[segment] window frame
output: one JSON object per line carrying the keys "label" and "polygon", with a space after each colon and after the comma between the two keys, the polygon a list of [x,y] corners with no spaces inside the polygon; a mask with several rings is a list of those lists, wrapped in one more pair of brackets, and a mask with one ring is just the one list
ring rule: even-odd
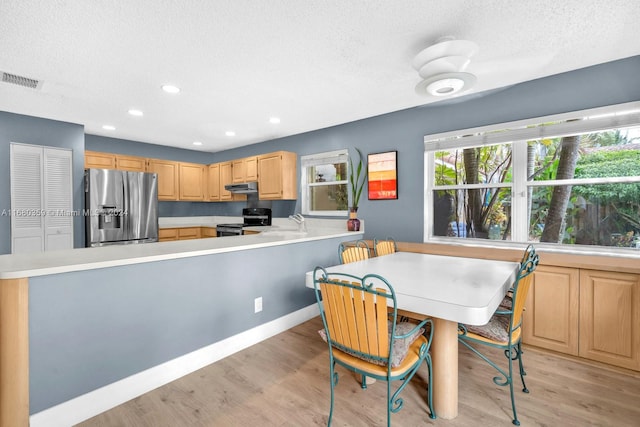
{"label": "window frame", "polygon": [[[424,242],[434,242],[481,245],[488,246],[528,243],[529,232],[527,223],[521,219],[527,216],[527,190],[534,187],[568,185],[603,184],[614,182],[619,183],[640,183],[640,176],[622,177],[590,178],[563,180],[528,181],[526,176],[527,148],[526,141],[537,139],[547,139],[570,135],[590,133],[612,129],[620,129],[640,126],[640,102],[631,102],[603,107],[492,125],[428,135],[424,137]],[[434,236],[433,215],[433,195],[435,190],[481,188],[506,187],[511,189],[511,214],[512,220],[511,241],[500,241],[480,239],[455,239],[443,236]],[[459,185],[435,186],[435,153],[439,151],[498,144],[512,144],[513,165],[512,170],[512,182],[496,184],[490,183]],[[549,243],[549,247],[593,250],[594,246],[574,245]],[[606,246],[595,246],[601,251],[611,251]],[[573,122],[568,120],[586,117],[590,119]]]}
{"label": "window frame", "polygon": [[[348,207],[344,210],[322,211],[318,211],[310,209],[311,197],[310,195],[312,187],[342,184],[348,185],[349,161],[349,153],[348,149],[341,149],[332,151],[300,156],[301,174],[301,211],[302,215],[315,216],[348,217]],[[322,165],[332,165],[330,164],[345,163],[347,172],[345,179],[338,181],[330,181],[319,183],[308,181],[308,177],[307,168]]]}

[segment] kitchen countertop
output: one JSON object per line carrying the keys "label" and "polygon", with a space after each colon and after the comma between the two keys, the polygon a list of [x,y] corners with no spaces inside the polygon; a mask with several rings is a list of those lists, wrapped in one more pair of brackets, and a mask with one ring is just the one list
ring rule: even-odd
{"label": "kitchen countertop", "polygon": [[[12,279],[38,276],[150,262],[244,250],[340,237],[350,240],[361,239],[365,229],[362,223],[360,232],[350,232],[346,230],[346,220],[325,220],[308,218],[306,221],[307,233],[303,235],[296,233],[297,225],[286,218],[274,218],[271,227],[247,227],[248,230],[272,232],[248,235],[139,244],[119,245],[91,248],[80,248],[38,253],[7,255],[0,255],[0,279]],[[188,222],[199,221],[204,217],[195,217],[188,220],[174,218],[169,222],[173,228],[182,220],[184,226],[197,226]],[[228,223],[229,217],[205,217],[203,218],[221,218]]]}
{"label": "kitchen countertop", "polygon": [[[236,217],[230,216],[202,216],[198,217],[159,217],[159,228],[170,228],[193,227],[214,227],[218,224],[222,224],[243,223],[243,216]],[[288,222],[293,223],[287,219]]]}

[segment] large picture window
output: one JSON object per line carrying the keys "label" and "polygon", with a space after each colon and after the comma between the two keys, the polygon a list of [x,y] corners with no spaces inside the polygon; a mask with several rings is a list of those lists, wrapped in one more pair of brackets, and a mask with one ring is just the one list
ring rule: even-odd
{"label": "large picture window", "polygon": [[425,240],[450,239],[470,239],[616,247],[640,249],[640,105],[634,104],[598,110],[482,129],[468,130],[425,138],[425,168],[427,188],[425,200]]}

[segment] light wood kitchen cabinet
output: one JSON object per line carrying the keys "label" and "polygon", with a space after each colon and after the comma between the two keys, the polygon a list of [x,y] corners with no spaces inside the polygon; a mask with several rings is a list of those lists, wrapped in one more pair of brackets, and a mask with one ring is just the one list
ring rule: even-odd
{"label": "light wood kitchen cabinet", "polygon": [[176,228],[160,228],[158,231],[158,239],[160,242],[169,241],[179,240],[178,229]]}
{"label": "light wood kitchen cabinet", "polygon": [[217,237],[216,227],[201,227],[201,238],[206,238]]}
{"label": "light wood kitchen cabinet", "polygon": [[258,156],[258,188],[260,200],[293,200],[297,199],[297,157],[296,153],[281,151]]}
{"label": "light wood kitchen cabinet", "polygon": [[179,193],[178,188],[179,173],[178,162],[156,159],[149,159],[148,161],[147,168],[148,172],[156,173],[158,177],[158,200],[178,200]]}
{"label": "light wood kitchen cabinet", "polygon": [[629,369],[640,370],[640,275],[628,273],[541,265],[534,272],[534,281],[525,304],[523,331],[523,339],[524,343]]}
{"label": "light wood kitchen cabinet", "polygon": [[146,172],[146,167],[147,159],[142,157],[130,156],[121,155],[117,154],[115,160],[115,169],[122,170],[138,172]]}
{"label": "light wood kitchen cabinet", "polygon": [[232,183],[240,183],[256,181],[258,180],[258,157],[254,156],[235,160],[232,161]]}
{"label": "light wood kitchen cabinet", "polygon": [[245,177],[247,182],[252,182],[258,180],[258,156],[254,156],[250,157],[244,158],[245,162]]}
{"label": "light wood kitchen cabinet", "polygon": [[220,171],[220,164],[212,164],[208,166],[207,185],[207,189],[208,195],[207,199],[210,201],[219,201],[221,196]]}
{"label": "light wood kitchen cabinet", "polygon": [[182,228],[178,228],[178,240],[183,240],[198,239],[201,237],[201,233],[200,228],[202,227],[184,227]]}
{"label": "light wood kitchen cabinet", "polygon": [[91,151],[85,151],[85,168],[112,169],[141,172],[146,172],[146,158],[141,157]]}
{"label": "light wood kitchen cabinet", "polygon": [[529,344],[572,355],[578,356],[579,296],[579,269],[540,265],[534,273],[533,284],[529,292],[525,305],[523,328],[523,342]]}
{"label": "light wood kitchen cabinet", "polygon": [[206,165],[180,162],[179,165],[179,200],[194,201],[202,201],[205,199],[206,187],[206,177],[207,169]]}
{"label": "light wood kitchen cabinet", "polygon": [[84,168],[87,169],[91,168],[102,169],[116,169],[116,155],[111,153],[106,153],[90,151],[84,151]]}
{"label": "light wood kitchen cabinet", "polygon": [[630,369],[640,370],[640,275],[583,269],[580,272],[580,324],[579,353],[582,357]]}
{"label": "light wood kitchen cabinet", "polygon": [[225,185],[233,183],[232,172],[232,162],[224,162],[219,164],[220,180],[220,200],[233,200],[233,194],[225,189]]}
{"label": "light wood kitchen cabinet", "polygon": [[165,228],[159,229],[159,241],[187,240],[203,238],[216,237],[216,227],[197,227],[187,227]]}
{"label": "light wood kitchen cabinet", "polygon": [[237,201],[246,200],[247,198],[245,194],[235,194],[225,190],[225,185],[232,184],[233,182],[233,162],[231,161],[219,163],[220,171],[220,201]]}

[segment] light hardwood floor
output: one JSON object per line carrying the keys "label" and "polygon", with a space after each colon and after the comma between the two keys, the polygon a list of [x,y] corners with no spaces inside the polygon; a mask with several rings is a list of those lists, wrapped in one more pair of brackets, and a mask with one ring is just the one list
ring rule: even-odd
{"label": "light hardwood floor", "polygon": [[[176,427],[181,426],[244,426],[249,427],[326,425],[329,408],[328,349],[317,333],[322,325],[318,317],[285,332],[81,423],[81,427],[114,426]],[[640,373],[615,369],[526,347],[524,357],[529,394],[523,394],[517,377],[516,404],[522,426],[637,426],[640,419]],[[508,388],[493,385],[494,370],[463,347],[460,347],[459,368],[459,416],[454,420],[428,419],[426,405],[426,370],[424,366],[401,395],[405,400],[403,409],[392,417],[392,423],[397,426],[433,425],[450,427],[467,426],[512,426]],[[333,426],[363,426],[386,425],[385,403],[386,385],[380,380],[363,391],[350,373],[338,366],[340,377],[337,387]]]}

